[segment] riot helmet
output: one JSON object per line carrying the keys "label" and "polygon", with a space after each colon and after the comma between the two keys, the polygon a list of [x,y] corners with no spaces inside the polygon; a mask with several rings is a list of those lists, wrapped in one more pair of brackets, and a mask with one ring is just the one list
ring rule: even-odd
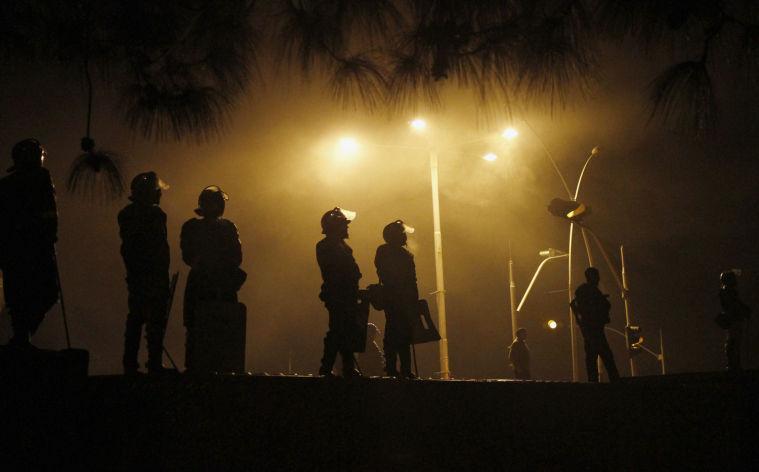
{"label": "riot helmet", "polygon": [[335,207],[324,214],[321,219],[322,234],[329,235],[334,235],[344,232],[347,238],[347,225],[356,218],[357,214],[352,211],[343,209],[339,207]]}
{"label": "riot helmet", "polygon": [[725,270],[720,275],[720,282],[722,286],[727,287],[735,287],[737,284],[737,273],[733,270]]}
{"label": "riot helmet", "polygon": [[594,267],[588,267],[584,272],[587,282],[593,285],[597,285],[600,280],[600,275],[598,269]]}
{"label": "riot helmet", "polygon": [[169,189],[169,185],[159,178],[156,173],[152,171],[148,171],[135,176],[131,182],[130,187],[131,194],[128,198],[132,201],[150,204],[158,204],[163,190]]}
{"label": "riot helmet", "polygon": [[17,170],[42,167],[46,154],[46,150],[38,140],[32,138],[28,138],[15,144],[12,150],[12,154],[13,166],[7,169],[9,173]]}
{"label": "riot helmet", "polygon": [[395,245],[405,245],[407,240],[407,235],[414,232],[414,228],[406,224],[401,220],[396,220],[385,226],[383,230],[383,238],[388,244]]}
{"label": "riot helmet", "polygon": [[194,210],[197,215],[209,218],[216,218],[223,215],[225,208],[225,203],[229,198],[227,194],[217,185],[211,185],[202,190],[198,198],[198,207]]}

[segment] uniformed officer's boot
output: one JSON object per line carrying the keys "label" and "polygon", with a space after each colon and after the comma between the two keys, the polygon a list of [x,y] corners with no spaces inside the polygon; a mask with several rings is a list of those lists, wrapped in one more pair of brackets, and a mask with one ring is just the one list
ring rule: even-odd
{"label": "uniformed officer's boot", "polygon": [[16,310],[9,309],[9,313],[12,321],[13,334],[9,341],[8,346],[16,348],[25,349],[31,347],[30,338],[31,332],[22,314],[15,311]]}
{"label": "uniformed officer's boot", "polygon": [[123,369],[125,375],[134,375],[138,373],[139,366],[138,361],[138,355],[140,343],[140,339],[142,332],[142,327],[137,317],[130,313],[127,318],[124,339],[124,348],[122,360]]}
{"label": "uniformed officer's boot", "polygon": [[412,372],[411,365],[411,361],[410,350],[409,345],[405,345],[399,348],[398,355],[400,360],[401,370],[401,377],[408,379],[415,379],[416,375]]}
{"label": "uniformed officer's boot", "polygon": [[332,371],[336,358],[338,349],[330,343],[325,336],[324,345],[324,349],[323,356],[321,360],[321,365],[319,371],[319,376],[331,377],[333,376]]}
{"label": "uniformed officer's boot", "polygon": [[152,375],[160,375],[164,373],[168,370],[162,365],[163,351],[163,343],[164,331],[160,325],[161,324],[148,323],[146,327],[147,334],[148,360],[147,365],[148,373]]}
{"label": "uniformed officer's boot", "polygon": [[386,368],[385,368],[387,376],[392,377],[399,377],[399,373],[397,369],[397,353],[394,349],[394,347],[391,347],[385,344],[385,360]]}
{"label": "uniformed officer's boot", "polygon": [[341,356],[343,365],[343,378],[349,378],[362,377],[361,373],[355,366],[355,360],[352,352],[346,352],[341,352]]}

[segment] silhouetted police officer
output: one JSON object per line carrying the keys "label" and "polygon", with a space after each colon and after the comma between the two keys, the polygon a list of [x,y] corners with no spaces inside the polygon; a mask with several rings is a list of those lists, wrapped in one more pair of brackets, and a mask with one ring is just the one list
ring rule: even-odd
{"label": "silhouetted police officer", "polygon": [[520,328],[515,332],[516,336],[509,348],[509,358],[514,370],[514,378],[521,380],[531,380],[530,359],[530,354],[529,349],[526,343],[527,331],[525,328]]}
{"label": "silhouetted police officer", "polygon": [[323,280],[319,297],[324,303],[329,313],[329,325],[324,340],[324,348],[319,375],[331,376],[334,363],[338,353],[341,355],[344,378],[359,375],[355,368],[353,353],[346,345],[357,315],[359,296],[359,281],[362,275],[354,259],[352,249],[344,240],[348,238],[348,225],[357,215],[353,212],[336,207],[324,214],[321,219],[322,234],[326,237],[316,244],[316,256]]}
{"label": "silhouetted police officer", "polygon": [[195,312],[200,303],[207,301],[216,301],[237,302],[237,292],[245,281],[247,275],[240,268],[242,261],[242,253],[238,230],[234,223],[222,217],[228,196],[220,187],[214,185],[204,188],[198,197],[198,208],[194,210],[201,218],[192,218],[183,224],[180,237],[183,261],[191,268],[186,285],[184,301],[184,324],[187,329],[185,366],[192,371],[196,345]]}
{"label": "silhouetted police officer", "polygon": [[167,238],[166,215],[159,207],[162,191],[169,187],[153,172],[146,172],[136,175],[131,183],[130,203],[118,213],[118,220],[122,242],[121,253],[127,272],[128,301],[129,311],[127,318],[124,340],[123,368],[125,374],[135,374],[138,370],[138,355],[142,326],[146,325],[146,336],[148,352],[147,368],[150,373],[162,373],[163,342],[166,328],[169,291],[169,276],[170,252]]}
{"label": "silhouetted police officer", "polygon": [[741,369],[741,343],[746,322],[750,318],[751,310],[740,300],[737,288],[737,279],[735,271],[726,271],[721,273],[720,277],[721,287],[719,291],[719,298],[722,310],[721,316],[723,319],[723,327],[727,332],[727,336],[725,345],[725,349],[727,360],[727,369],[733,371]]}
{"label": "silhouetted police officer", "polygon": [[47,152],[37,139],[26,139],[16,144],[12,151],[13,166],[8,169],[9,174],[0,180],[0,267],[3,271],[5,303],[11,318],[13,333],[9,346],[30,347],[30,336],[36,332],[48,310],[56,303],[58,296],[58,279],[54,245],[57,240],[57,213],[54,187],[49,172],[42,166]]}
{"label": "silhouetted police officer", "polygon": [[588,267],[585,271],[586,283],[581,284],[576,290],[573,302],[573,310],[584,339],[585,359],[588,378],[588,382],[599,382],[597,358],[601,357],[611,382],[618,381],[619,375],[612,353],[605,335],[604,328],[610,321],[609,315],[610,305],[607,295],[602,293],[598,287],[600,276],[598,270],[593,267]]}
{"label": "silhouetted police officer", "polygon": [[[411,323],[417,309],[418,293],[414,257],[406,248],[407,234],[413,232],[413,228],[406,225],[399,219],[383,228],[383,239],[387,242],[376,249],[375,264],[380,282],[383,288],[386,321],[384,343],[384,348],[386,363],[386,371],[389,376],[409,378],[415,377],[411,370],[410,348],[412,332]],[[397,368],[398,357],[400,361],[400,375]]]}

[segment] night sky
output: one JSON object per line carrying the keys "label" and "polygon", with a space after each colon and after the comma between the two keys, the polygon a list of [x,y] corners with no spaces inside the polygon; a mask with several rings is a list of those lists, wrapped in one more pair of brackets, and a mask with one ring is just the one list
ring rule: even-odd
{"label": "night sky", "polygon": [[[756,98],[736,87],[734,77],[715,77],[721,109],[716,131],[697,137],[676,134],[648,121],[647,83],[670,57],[642,57],[633,46],[608,48],[601,66],[603,77],[587,97],[572,97],[566,106],[550,110],[527,103],[497,116],[484,116],[467,91],[449,84],[440,110],[419,109],[440,148],[440,189],[451,369],[456,378],[488,378],[511,376],[505,350],[511,339],[508,305],[508,243],[512,243],[518,296],[522,294],[541,259],[537,252],[548,247],[567,250],[568,224],[545,211],[548,201],[565,194],[537,139],[542,139],[572,186],[589,151],[599,145],[602,153],[591,162],[579,198],[593,209],[587,221],[603,241],[618,267],[620,244],[625,244],[633,323],[641,325],[647,345],[658,351],[658,328],[663,328],[668,373],[718,370],[723,367],[723,332],[713,323],[718,307],[719,271],[740,267],[739,287],[744,300],[757,310],[757,177],[759,173]],[[180,271],[180,281],[165,344],[176,360],[183,364],[184,330],[181,324],[181,295],[188,270],[181,261],[178,238],[181,224],[192,216],[201,188],[219,184],[230,196],[225,215],[239,226],[248,280],[239,295],[248,308],[247,369],[255,372],[284,373],[290,355],[295,373],[314,373],[318,367],[328,314],[317,298],[321,281],[314,254],[321,214],[337,205],[359,212],[349,241],[363,274],[362,286],[377,281],[372,260],[384,225],[398,217],[417,228],[408,245],[416,257],[420,293],[429,294],[435,287],[429,169],[425,151],[376,145],[421,146],[420,139],[409,132],[406,122],[414,116],[342,108],[330,100],[319,80],[304,83],[298,76],[264,67],[264,76],[236,106],[223,135],[210,141],[149,142],[123,125],[113,91],[97,87],[92,134],[99,147],[121,152],[126,183],[137,173],[152,169],[171,185],[160,204],[167,214],[173,271]],[[48,64],[8,67],[0,75],[0,160],[9,165],[12,144],[28,136],[40,139],[48,149],[47,165],[57,183],[60,224],[58,252],[73,344],[91,351],[90,373],[119,374],[127,305],[116,214],[128,201],[126,196],[113,203],[91,203],[68,193],[63,184],[85,128],[86,96],[79,72]],[[518,320],[528,331],[535,379],[563,380],[571,377],[566,291],[566,264],[558,260],[545,268]],[[521,131],[518,140],[498,150],[499,159],[491,163],[479,159],[487,143],[460,144],[485,138],[510,125]],[[58,306],[54,307],[33,342],[40,347],[60,349],[66,345]],[[623,329],[624,311],[611,275],[595,250],[604,291],[612,294],[612,327]],[[331,149],[338,137],[353,135],[363,144],[357,157],[340,160]],[[438,370],[436,344],[417,346],[421,374],[428,377]],[[629,375],[622,338],[609,336],[622,375]],[[586,260],[581,239],[575,239],[575,280],[580,281]],[[645,353],[636,358],[641,374],[658,373],[656,359]],[[0,327],[0,343],[9,338],[9,320],[3,316]],[[759,367],[757,348],[746,359],[747,367]],[[383,313],[372,311],[370,319],[384,329]],[[748,337],[755,347],[759,330],[754,321]],[[561,321],[556,332],[543,327],[550,318]],[[428,296],[434,314],[434,295]]]}

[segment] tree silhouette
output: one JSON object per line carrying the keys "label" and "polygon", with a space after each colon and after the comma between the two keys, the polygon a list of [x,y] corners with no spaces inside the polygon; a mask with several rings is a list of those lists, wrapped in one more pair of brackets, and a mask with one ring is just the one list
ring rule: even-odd
{"label": "tree silhouette", "polygon": [[98,85],[115,91],[120,97],[118,109],[128,126],[149,139],[208,139],[223,130],[232,108],[258,74],[259,54],[275,57],[279,67],[295,66],[304,77],[324,77],[327,91],[345,106],[403,111],[422,103],[439,106],[442,86],[469,87],[481,105],[496,103],[506,110],[517,100],[541,101],[551,107],[562,105],[572,90],[588,91],[597,77],[601,46],[612,41],[631,41],[652,53],[666,47],[683,59],[665,68],[650,84],[651,118],[681,132],[700,133],[708,131],[718,119],[714,75],[740,72],[754,85],[758,75],[759,7],[751,0],[482,0],[474,2],[451,0],[273,0],[257,3],[251,0],[129,0],[77,0],[73,1],[31,0],[0,2],[0,61],[52,61],[88,72],[92,66]]}

